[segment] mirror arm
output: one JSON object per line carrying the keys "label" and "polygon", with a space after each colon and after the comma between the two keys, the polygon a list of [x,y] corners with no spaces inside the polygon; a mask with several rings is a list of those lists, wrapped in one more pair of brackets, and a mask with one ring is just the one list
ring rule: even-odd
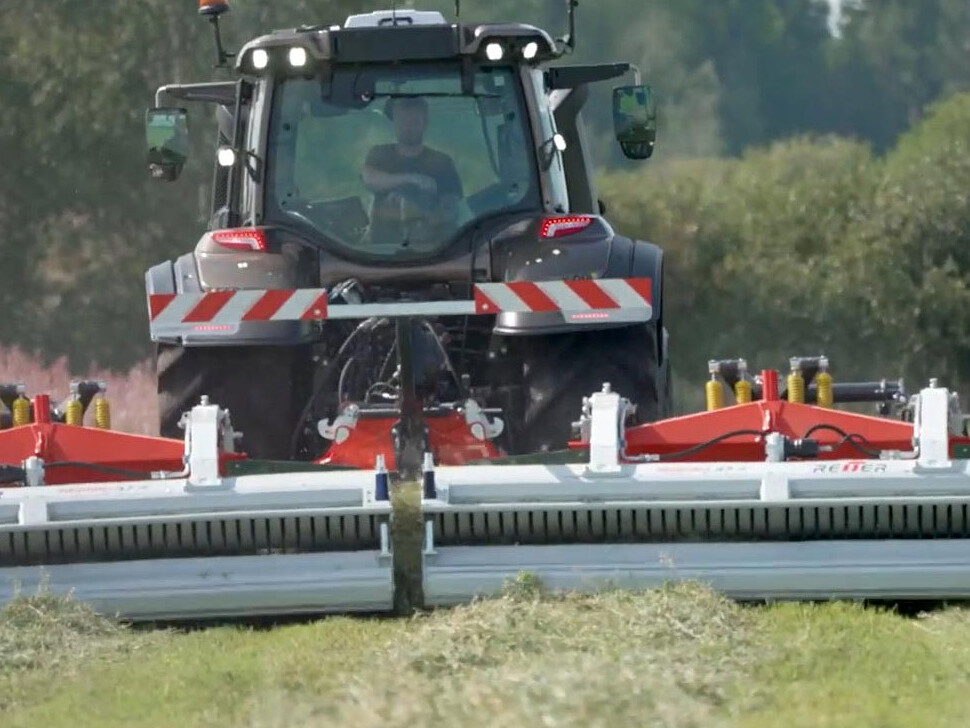
{"label": "mirror arm", "polygon": [[[242,157],[241,152],[243,144],[244,121],[243,108],[251,95],[251,85],[244,80],[240,80],[234,84],[236,92],[233,135],[230,143],[238,158]],[[227,221],[230,228],[238,225],[240,217],[239,208],[243,178],[240,172],[240,164],[236,166],[230,173],[227,194]]]}
{"label": "mirror arm", "polygon": [[640,68],[636,64],[630,63],[629,66],[629,70],[633,72],[634,76],[634,86],[642,86],[642,76]]}
{"label": "mirror arm", "polygon": [[565,36],[556,39],[557,51],[555,57],[559,58],[574,51],[576,44],[576,10],[579,4],[579,0],[565,0],[567,5],[568,21],[568,30]]}
{"label": "mirror arm", "polygon": [[234,58],[236,54],[225,49],[221,34],[221,29],[218,15],[213,15],[209,18],[213,27],[214,37],[217,54],[217,60],[215,68],[228,68],[230,59]]}
{"label": "mirror arm", "polygon": [[235,104],[237,82],[208,82],[206,83],[184,84],[171,84],[160,87],[156,90],[155,106],[160,108],[172,105],[173,100],[216,103],[228,106]]}
{"label": "mirror arm", "polygon": [[550,90],[557,90],[572,89],[582,85],[610,80],[621,77],[631,69],[631,63],[616,63],[552,66],[546,70],[548,83]]}

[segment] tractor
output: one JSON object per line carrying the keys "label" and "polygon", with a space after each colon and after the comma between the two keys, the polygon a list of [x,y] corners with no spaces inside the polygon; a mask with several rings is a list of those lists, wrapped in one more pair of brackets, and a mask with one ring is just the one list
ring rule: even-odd
{"label": "tractor", "polygon": [[[162,436],[181,437],[180,420],[205,395],[228,410],[248,455],[265,460],[312,460],[353,465],[355,459],[332,454],[354,429],[391,441],[397,460],[414,463],[428,448],[428,439],[449,437],[441,416],[462,419],[488,447],[452,446],[445,463],[565,450],[584,397],[608,382],[634,403],[636,422],[651,422],[670,414],[669,342],[663,323],[663,252],[654,244],[625,237],[610,226],[597,191],[583,111],[592,85],[632,75],[634,83],[613,88],[615,136],[626,158],[643,161],[654,153],[657,126],[654,94],[631,63],[571,65],[560,61],[575,48],[576,0],[569,0],[569,31],[559,40],[537,27],[519,23],[469,25],[428,11],[388,10],[350,16],[342,25],[313,25],[268,33],[230,54],[223,45],[219,24],[228,2],[202,0],[199,11],[214,27],[219,65],[233,66],[234,80],[161,86],[146,117],[149,173],[160,182],[177,180],[190,154],[187,102],[212,104],[217,128],[210,224],[192,252],[154,266],[145,274],[149,298],[210,293],[175,326],[153,325]],[[495,295],[511,299],[492,316],[426,315],[329,320],[272,320],[293,290],[323,290],[329,308],[424,304],[470,299],[477,285],[509,284]],[[596,283],[641,280],[646,304],[632,311],[620,305],[632,290],[607,290]],[[242,313],[219,292],[261,291]]]}

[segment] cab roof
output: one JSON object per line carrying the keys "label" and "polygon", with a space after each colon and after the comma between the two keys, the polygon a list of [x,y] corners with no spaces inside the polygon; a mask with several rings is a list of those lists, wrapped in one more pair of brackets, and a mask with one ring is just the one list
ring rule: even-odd
{"label": "cab roof", "polygon": [[[356,63],[439,60],[485,57],[485,47],[494,42],[503,45],[503,61],[536,64],[560,57],[557,45],[546,31],[531,25],[518,23],[469,25],[465,24],[450,24],[437,11],[387,10],[350,16],[343,25],[305,27],[277,31],[249,41],[238,54],[236,66],[240,72],[258,74],[272,72],[276,65],[273,61],[284,62],[291,48],[302,47],[312,63]],[[272,61],[262,68],[257,68],[251,60],[256,49],[267,51]],[[536,44],[535,55],[522,53],[532,43]]]}

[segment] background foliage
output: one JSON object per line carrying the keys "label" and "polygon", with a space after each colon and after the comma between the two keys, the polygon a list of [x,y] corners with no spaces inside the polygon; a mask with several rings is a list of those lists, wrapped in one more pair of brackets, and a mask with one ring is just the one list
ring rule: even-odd
{"label": "background foliage", "polygon": [[[970,6],[962,0],[871,0],[847,3],[840,24],[832,28],[829,5],[821,0],[587,0],[582,4],[577,60],[633,59],[660,92],[663,112],[662,149],[655,161],[635,168],[620,160],[608,138],[605,88],[589,103],[603,175],[602,194],[618,229],[661,243],[668,251],[668,313],[680,374],[698,380],[711,356],[744,355],[758,365],[781,365],[789,354],[829,353],[841,378],[871,375],[925,377],[931,370],[959,386],[970,384],[970,153],[970,51]],[[149,355],[141,278],[147,266],[190,249],[204,225],[212,156],[206,111],[196,110],[193,166],[177,185],[154,185],[144,172],[142,118],[157,85],[213,78],[210,30],[195,14],[195,0],[22,0],[0,4],[0,306],[0,343],[32,349],[51,359],[67,354],[73,367],[126,368]],[[347,13],[381,5],[363,0],[236,0],[225,25],[232,46],[267,28],[340,21]],[[563,3],[552,0],[463,0],[467,19],[522,18],[560,32],[564,25]],[[452,12],[453,0],[432,0],[419,5]]]}

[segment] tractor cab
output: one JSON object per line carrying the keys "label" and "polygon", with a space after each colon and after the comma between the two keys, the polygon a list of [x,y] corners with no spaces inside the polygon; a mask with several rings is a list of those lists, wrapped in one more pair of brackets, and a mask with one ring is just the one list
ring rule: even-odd
{"label": "tractor cab", "polygon": [[[177,179],[186,159],[187,112],[174,104],[186,100],[217,101],[221,111],[212,228],[282,227],[347,259],[378,263],[436,259],[483,222],[516,216],[599,214],[581,114],[589,83],[619,78],[633,71],[638,84],[614,89],[614,107],[618,138],[627,157],[643,159],[653,154],[656,124],[651,90],[639,84],[639,73],[627,63],[585,66],[550,65],[572,48],[572,34],[557,42],[541,29],[523,24],[468,25],[448,22],[439,12],[393,10],[350,16],[342,26],[319,26],[277,31],[250,41],[233,58],[238,81],[162,87],[148,118],[151,173],[160,180]],[[214,22],[220,63],[230,60],[217,29],[227,3],[205,2],[200,10]],[[255,239],[242,246],[259,247]]]}

